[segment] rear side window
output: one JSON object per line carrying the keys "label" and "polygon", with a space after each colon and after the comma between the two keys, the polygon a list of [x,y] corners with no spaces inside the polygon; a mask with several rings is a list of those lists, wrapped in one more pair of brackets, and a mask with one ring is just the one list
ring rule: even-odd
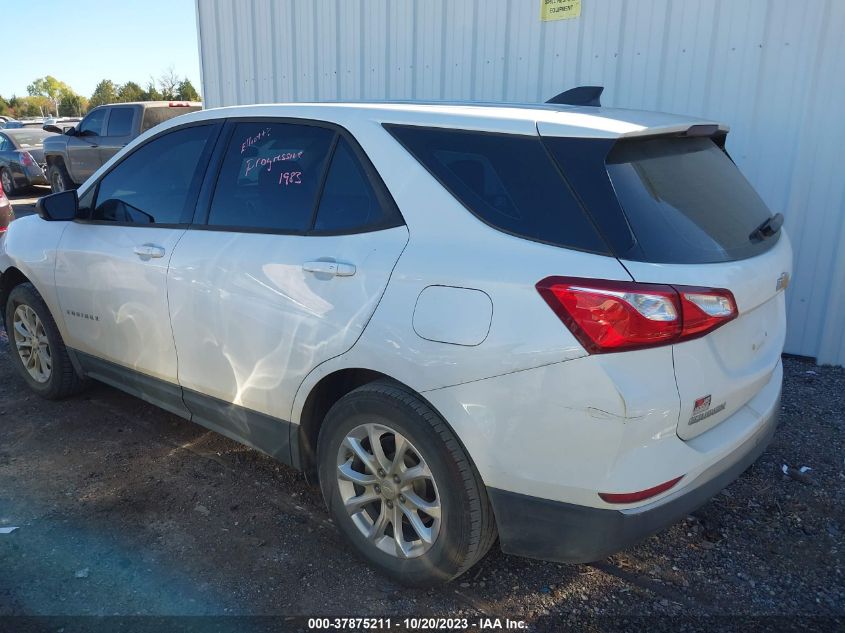
{"label": "rear side window", "polygon": [[141,133],[161,123],[174,117],[201,109],[201,106],[156,106],[144,108],[141,129]]}
{"label": "rear side window", "polygon": [[763,241],[752,241],[750,234],[772,215],[764,202],[725,153],[710,138],[656,138],[619,141],[607,157],[607,172],[636,242],[633,258],[656,263],[713,263],[737,260],[755,256],[771,248],[777,241],[779,234]]}
{"label": "rear side window", "polygon": [[175,130],[164,134],[148,142],[121,161],[98,184],[95,206],[90,219],[97,221],[139,224],[178,224],[188,222],[192,214],[193,193],[198,186],[198,181],[205,167],[204,158],[207,142],[214,129],[214,125],[200,125]]}
{"label": "rear side window", "polygon": [[111,109],[108,120],[107,127],[107,136],[127,136],[131,134],[134,111],[133,107],[116,107]]}
{"label": "rear side window", "polygon": [[209,213],[208,224],[214,226],[297,233],[307,231],[310,226],[329,153],[334,140],[335,132],[323,127],[283,123],[248,122],[236,125],[225,153]]}
{"label": "rear side window", "polygon": [[485,223],[505,232],[536,241],[592,252],[605,254],[609,251],[595,228],[575,199],[538,137],[392,125],[386,127],[425,168],[473,214]]}
{"label": "rear side window", "polygon": [[371,230],[401,225],[402,221],[391,200],[382,192],[378,192],[373,186],[364,168],[347,140],[341,137],[338,141],[328,173],[321,197],[314,228],[318,232],[341,232]]}

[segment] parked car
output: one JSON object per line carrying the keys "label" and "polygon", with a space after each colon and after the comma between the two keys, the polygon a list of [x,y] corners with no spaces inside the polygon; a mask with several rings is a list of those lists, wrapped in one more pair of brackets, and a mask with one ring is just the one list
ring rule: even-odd
{"label": "parked car", "polygon": [[48,175],[51,188],[55,192],[77,187],[122,148],[139,135],[153,127],[176,116],[201,109],[201,104],[193,102],[171,102],[161,101],[118,104],[101,106],[90,111],[78,125],[65,131],[63,136],[58,136],[50,140],[45,147]]}
{"label": "parked car", "polygon": [[78,393],[87,378],[101,380],[303,470],[320,486],[337,527],[370,563],[405,583],[422,585],[451,580],[474,565],[497,539],[507,553],[568,562],[598,560],[691,513],[754,462],[772,438],[779,412],[785,320],[784,290],[791,271],[790,240],[724,150],[727,128],[717,123],[668,114],[557,104],[515,107],[437,104],[293,104],[210,109],[165,122],[134,140],[79,188],[40,199],[39,216],[17,219],[0,245],[0,292],[15,365],[31,389],[47,399]]}
{"label": "parked car", "polygon": [[7,193],[11,195],[35,185],[44,185],[49,184],[45,172],[45,163],[43,149],[44,140],[55,134],[39,129],[29,128],[7,129],[0,130],[0,182]]}
{"label": "parked car", "polygon": [[2,183],[0,183],[0,234],[5,233],[9,225],[14,218],[14,212],[11,203],[3,190]]}
{"label": "parked car", "polygon": [[11,129],[34,128],[43,128],[43,124],[42,120],[33,121],[29,120],[27,121],[10,121],[6,122],[3,129]]}

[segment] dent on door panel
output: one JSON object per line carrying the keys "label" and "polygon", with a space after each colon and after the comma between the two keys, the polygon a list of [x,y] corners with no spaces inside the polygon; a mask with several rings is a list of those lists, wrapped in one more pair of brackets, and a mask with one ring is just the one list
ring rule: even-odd
{"label": "dent on door panel", "polygon": [[[172,257],[168,280],[171,318],[178,357],[178,382],[185,388],[280,419],[289,419],[294,395],[302,380],[315,366],[352,348],[379,303],[395,264],[407,242],[408,232],[405,226],[371,233],[341,236],[278,235],[197,230],[189,230]],[[328,259],[354,266],[354,275],[336,276],[307,270],[305,264]]]}

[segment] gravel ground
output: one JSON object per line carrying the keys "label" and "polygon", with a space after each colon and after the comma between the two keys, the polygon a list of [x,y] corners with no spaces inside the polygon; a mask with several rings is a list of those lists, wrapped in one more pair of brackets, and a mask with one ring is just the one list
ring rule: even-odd
{"label": "gravel ground", "polygon": [[598,630],[656,627],[656,623],[671,623],[674,630],[747,626],[844,630],[845,600],[843,585],[845,374],[842,368],[818,367],[804,359],[786,358],[782,423],[769,450],[741,478],[692,516],[633,548],[596,564],[569,566],[505,556],[495,547],[480,564],[446,588],[409,591],[374,572],[352,554],[328,518],[318,490],[307,485],[298,473],[242,446],[101,384],[81,396],[61,403],[46,402],[32,395],[14,372],[3,335],[0,356],[0,526],[18,526],[11,534],[0,534],[0,615],[274,615],[399,616],[496,617],[524,620],[532,630],[559,630],[568,626]]}

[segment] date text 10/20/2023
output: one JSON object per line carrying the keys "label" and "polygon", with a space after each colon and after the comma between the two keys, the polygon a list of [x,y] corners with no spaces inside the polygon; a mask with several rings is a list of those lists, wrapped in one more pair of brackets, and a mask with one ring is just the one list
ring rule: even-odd
{"label": "date text 10/20/2023", "polygon": [[525,630],[529,627],[524,620],[512,620],[508,618],[484,617],[476,619],[462,618],[441,618],[412,617],[404,618],[308,618],[308,630],[427,630],[432,631],[485,630],[497,631],[512,630]]}

